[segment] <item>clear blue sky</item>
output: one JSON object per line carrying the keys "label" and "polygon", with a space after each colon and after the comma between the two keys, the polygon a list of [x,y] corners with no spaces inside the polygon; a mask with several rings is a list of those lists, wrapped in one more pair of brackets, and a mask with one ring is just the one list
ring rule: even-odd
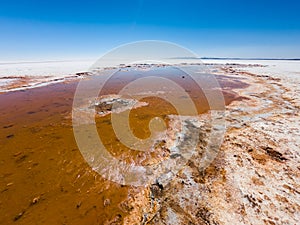
{"label": "clear blue sky", "polygon": [[193,1],[185,0],[181,1],[171,0],[142,0],[128,1],[102,0],[69,1],[59,0],[45,1],[37,0],[12,1],[1,1],[0,8],[0,60],[33,60],[90,58],[97,57],[112,48],[124,43],[146,39],[156,39],[174,42],[189,48],[202,56],[229,57],[278,57],[283,58],[296,57],[300,58],[300,0],[221,0]]}

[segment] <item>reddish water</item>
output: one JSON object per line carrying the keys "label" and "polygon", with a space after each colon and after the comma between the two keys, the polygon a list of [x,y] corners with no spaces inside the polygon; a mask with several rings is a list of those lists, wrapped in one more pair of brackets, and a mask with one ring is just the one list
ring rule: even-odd
{"label": "reddish water", "polygon": [[[120,222],[129,212],[119,204],[127,198],[129,187],[119,185],[106,180],[92,170],[84,160],[78,149],[73,135],[71,115],[73,96],[78,82],[70,82],[22,91],[0,94],[0,213],[0,224],[101,224],[116,217]],[[141,138],[149,137],[148,124],[149,120],[155,116],[159,115],[163,117],[169,114],[176,113],[174,108],[162,100],[153,97],[144,100],[148,102],[148,106],[132,110],[130,122],[136,135]],[[106,145],[111,151],[120,154],[123,150],[131,151],[116,140],[108,116],[102,117],[97,117],[97,127],[106,133],[100,137]],[[182,74],[166,74],[165,76],[172,79],[186,89],[195,101],[199,113],[206,111],[208,107],[205,99],[201,93],[195,89],[193,83],[188,77],[182,78]],[[101,94],[108,94],[115,93],[127,83],[141,76],[141,72],[137,73],[127,73],[124,80],[124,74],[117,74],[107,85]],[[242,88],[246,85],[239,80],[232,80],[224,76],[219,76],[219,80],[224,91],[226,104],[241,98],[232,92],[232,88]]]}

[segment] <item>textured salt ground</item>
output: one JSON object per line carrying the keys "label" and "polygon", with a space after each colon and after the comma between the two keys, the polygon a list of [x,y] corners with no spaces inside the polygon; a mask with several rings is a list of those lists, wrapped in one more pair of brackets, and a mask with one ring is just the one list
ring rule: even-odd
{"label": "textured salt ground", "polygon": [[25,62],[16,61],[4,62],[0,62],[0,93],[4,92],[22,90],[30,88],[45,86],[51,84],[61,82],[72,79],[80,77],[84,71],[88,71],[88,68],[93,64],[94,60],[71,60],[67,61],[47,61]]}
{"label": "textured salt ground", "polygon": [[188,165],[176,177],[171,183],[164,187],[159,186],[155,184],[132,195],[131,206],[131,215],[125,219],[125,223],[130,224],[297,224],[300,219],[300,152],[300,135],[299,98],[296,94],[298,90],[299,78],[290,79],[289,75],[281,74],[271,76],[264,74],[254,74],[244,71],[250,68],[237,65],[223,65],[218,72],[233,76],[237,75],[245,77],[251,86],[245,89],[239,90],[239,94],[248,98],[248,100],[233,103],[227,107],[227,123],[228,129],[217,158],[206,170],[199,170],[197,164],[200,154],[192,159]]}

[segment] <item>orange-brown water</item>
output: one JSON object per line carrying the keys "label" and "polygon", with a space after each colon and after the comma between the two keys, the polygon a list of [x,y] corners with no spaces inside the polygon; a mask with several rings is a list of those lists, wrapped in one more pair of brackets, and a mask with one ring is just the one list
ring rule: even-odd
{"label": "orange-brown water", "polygon": [[[78,149],[73,135],[71,115],[73,97],[78,82],[74,82],[63,83],[22,91],[0,94],[0,224],[102,224],[106,221],[118,217],[120,221],[129,212],[119,205],[127,198],[129,187],[119,185],[104,179],[90,168],[81,155]],[[158,115],[163,117],[176,112],[174,108],[163,100],[152,97],[143,100],[150,104],[146,107],[142,107],[131,111],[130,121],[134,134],[142,139],[149,136],[148,124],[151,118]],[[137,151],[132,151],[123,146],[115,137],[110,121],[110,115],[96,118],[97,126],[101,131],[101,139],[111,152],[118,154],[125,151],[130,151],[134,159],[138,155]],[[187,77],[182,78],[181,74],[170,76],[166,74],[165,76],[174,80],[187,90],[198,105],[197,109],[199,113],[204,112],[208,109],[206,101],[202,94],[194,88],[192,81]],[[240,97],[232,92],[231,88],[243,88],[246,84],[238,80],[232,80],[224,75],[217,78],[224,90],[226,105],[235,100],[240,100]],[[109,94],[116,93],[127,83],[142,75],[126,72],[126,79],[119,74],[106,85],[101,94]]]}

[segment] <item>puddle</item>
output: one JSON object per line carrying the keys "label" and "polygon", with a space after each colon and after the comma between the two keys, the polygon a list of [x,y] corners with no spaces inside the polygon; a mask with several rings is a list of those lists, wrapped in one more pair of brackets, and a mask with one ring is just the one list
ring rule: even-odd
{"label": "puddle", "polygon": [[[1,214],[0,223],[5,224],[99,224],[116,219],[120,221],[129,213],[130,209],[122,208],[122,203],[127,199],[129,187],[120,185],[104,179],[86,163],[77,147],[74,137],[71,117],[73,98],[77,84],[76,80],[68,83],[60,83],[32,89],[0,94],[0,208]],[[135,136],[142,139],[148,138],[151,134],[148,125],[152,118],[160,116],[169,127],[171,119],[170,115],[177,115],[176,108],[171,104],[160,98],[149,96],[149,91],[140,92],[141,101],[133,101],[127,96],[118,96],[119,91],[130,82],[145,76],[163,77],[171,80],[183,88],[191,98],[194,103],[199,114],[205,113],[210,109],[204,94],[190,77],[178,70],[170,68],[162,68],[160,69],[119,71],[108,81],[100,93],[98,101],[94,102],[98,113],[95,119],[100,138],[111,154],[120,159],[144,165],[151,163],[155,160],[162,160],[169,156],[171,152],[173,158],[177,157],[176,152],[168,151],[169,144],[162,138],[156,144],[155,149],[160,150],[141,154],[139,151],[134,151],[125,146],[116,138],[111,121],[111,113],[121,113],[133,107],[129,114],[129,123]],[[241,98],[234,92],[235,88],[245,88],[245,83],[237,78],[233,80],[229,77],[217,76],[223,90],[226,105]],[[119,106],[113,111],[112,103],[119,102]],[[186,96],[178,96],[175,91],[172,96],[179,99]],[[90,77],[88,82],[93,82],[98,77]],[[164,89],[158,94],[165,95]],[[102,96],[111,97],[106,99]]]}

